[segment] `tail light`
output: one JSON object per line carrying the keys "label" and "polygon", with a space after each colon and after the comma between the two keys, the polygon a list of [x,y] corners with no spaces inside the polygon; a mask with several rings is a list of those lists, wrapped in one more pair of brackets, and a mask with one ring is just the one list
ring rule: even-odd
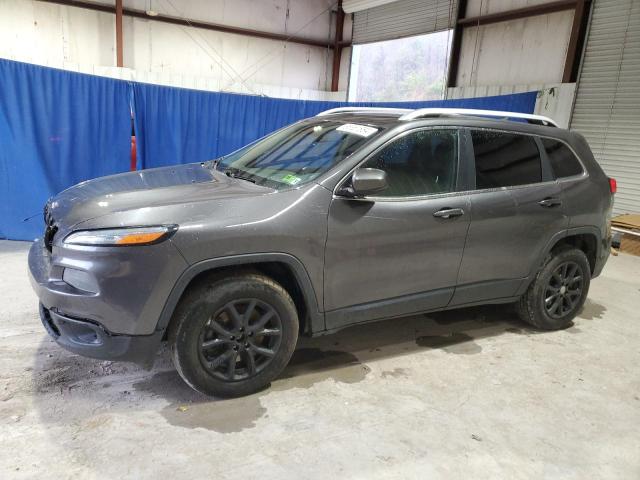
{"label": "tail light", "polygon": [[611,194],[615,194],[617,191],[617,182],[614,178],[608,177],[610,189]]}

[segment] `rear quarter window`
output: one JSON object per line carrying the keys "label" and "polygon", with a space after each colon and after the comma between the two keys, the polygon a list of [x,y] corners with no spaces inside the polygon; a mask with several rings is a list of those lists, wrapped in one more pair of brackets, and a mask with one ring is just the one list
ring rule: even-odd
{"label": "rear quarter window", "polygon": [[472,130],[471,133],[475,157],[476,177],[476,189],[486,189],[531,184],[542,182],[542,174],[541,157],[535,139],[531,136],[488,130]]}
{"label": "rear quarter window", "polygon": [[552,169],[556,178],[561,178],[579,175],[583,174],[583,169],[578,159],[568,146],[562,142],[557,140],[546,138],[542,138],[541,140],[552,167]]}

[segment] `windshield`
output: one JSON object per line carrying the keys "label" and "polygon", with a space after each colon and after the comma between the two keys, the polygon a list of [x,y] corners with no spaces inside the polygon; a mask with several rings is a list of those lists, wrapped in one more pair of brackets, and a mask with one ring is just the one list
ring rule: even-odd
{"label": "windshield", "polygon": [[380,127],[332,121],[298,122],[220,159],[215,165],[218,169],[235,178],[239,178],[276,189],[302,185],[315,179],[346,158],[381,131]]}

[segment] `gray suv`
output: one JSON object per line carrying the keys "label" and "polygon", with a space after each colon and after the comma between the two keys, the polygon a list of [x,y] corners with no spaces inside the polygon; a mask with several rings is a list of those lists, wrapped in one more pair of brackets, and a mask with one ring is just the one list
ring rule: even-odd
{"label": "gray suv", "polygon": [[40,300],[40,315],[46,331],[65,349],[94,358],[133,361],[150,367],[162,341],[168,341],[177,371],[191,387],[206,394],[225,396],[245,395],[267,386],[287,365],[299,335],[320,335],[365,322],[480,304],[515,304],[523,320],[542,330],[566,328],[583,305],[592,279],[600,274],[611,250],[609,222],[616,182],[603,174],[582,135],[558,128],[546,117],[499,112],[438,109],[408,110],[349,108],[331,110],[284,128],[225,157],[211,161],[121,174],[83,182],[50,199],[45,208],[46,233],[30,247],[29,262],[32,284]]}

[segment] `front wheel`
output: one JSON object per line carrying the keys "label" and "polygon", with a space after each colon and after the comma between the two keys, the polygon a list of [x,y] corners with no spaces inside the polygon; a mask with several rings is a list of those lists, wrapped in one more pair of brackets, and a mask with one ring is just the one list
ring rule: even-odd
{"label": "front wheel", "polygon": [[298,316],[293,300],[283,287],[269,278],[259,274],[250,273],[221,278],[195,287],[187,293],[176,310],[169,332],[169,337],[174,365],[184,381],[197,391],[209,395],[232,397],[246,395],[262,389],[278,376],[287,364],[295,348],[298,334]]}
{"label": "front wheel", "polygon": [[571,326],[573,320],[584,304],[589,290],[591,274],[588,259],[582,250],[568,247],[551,253],[526,292],[516,305],[520,317],[524,321],[538,328],[546,330],[554,330],[563,329]]}

